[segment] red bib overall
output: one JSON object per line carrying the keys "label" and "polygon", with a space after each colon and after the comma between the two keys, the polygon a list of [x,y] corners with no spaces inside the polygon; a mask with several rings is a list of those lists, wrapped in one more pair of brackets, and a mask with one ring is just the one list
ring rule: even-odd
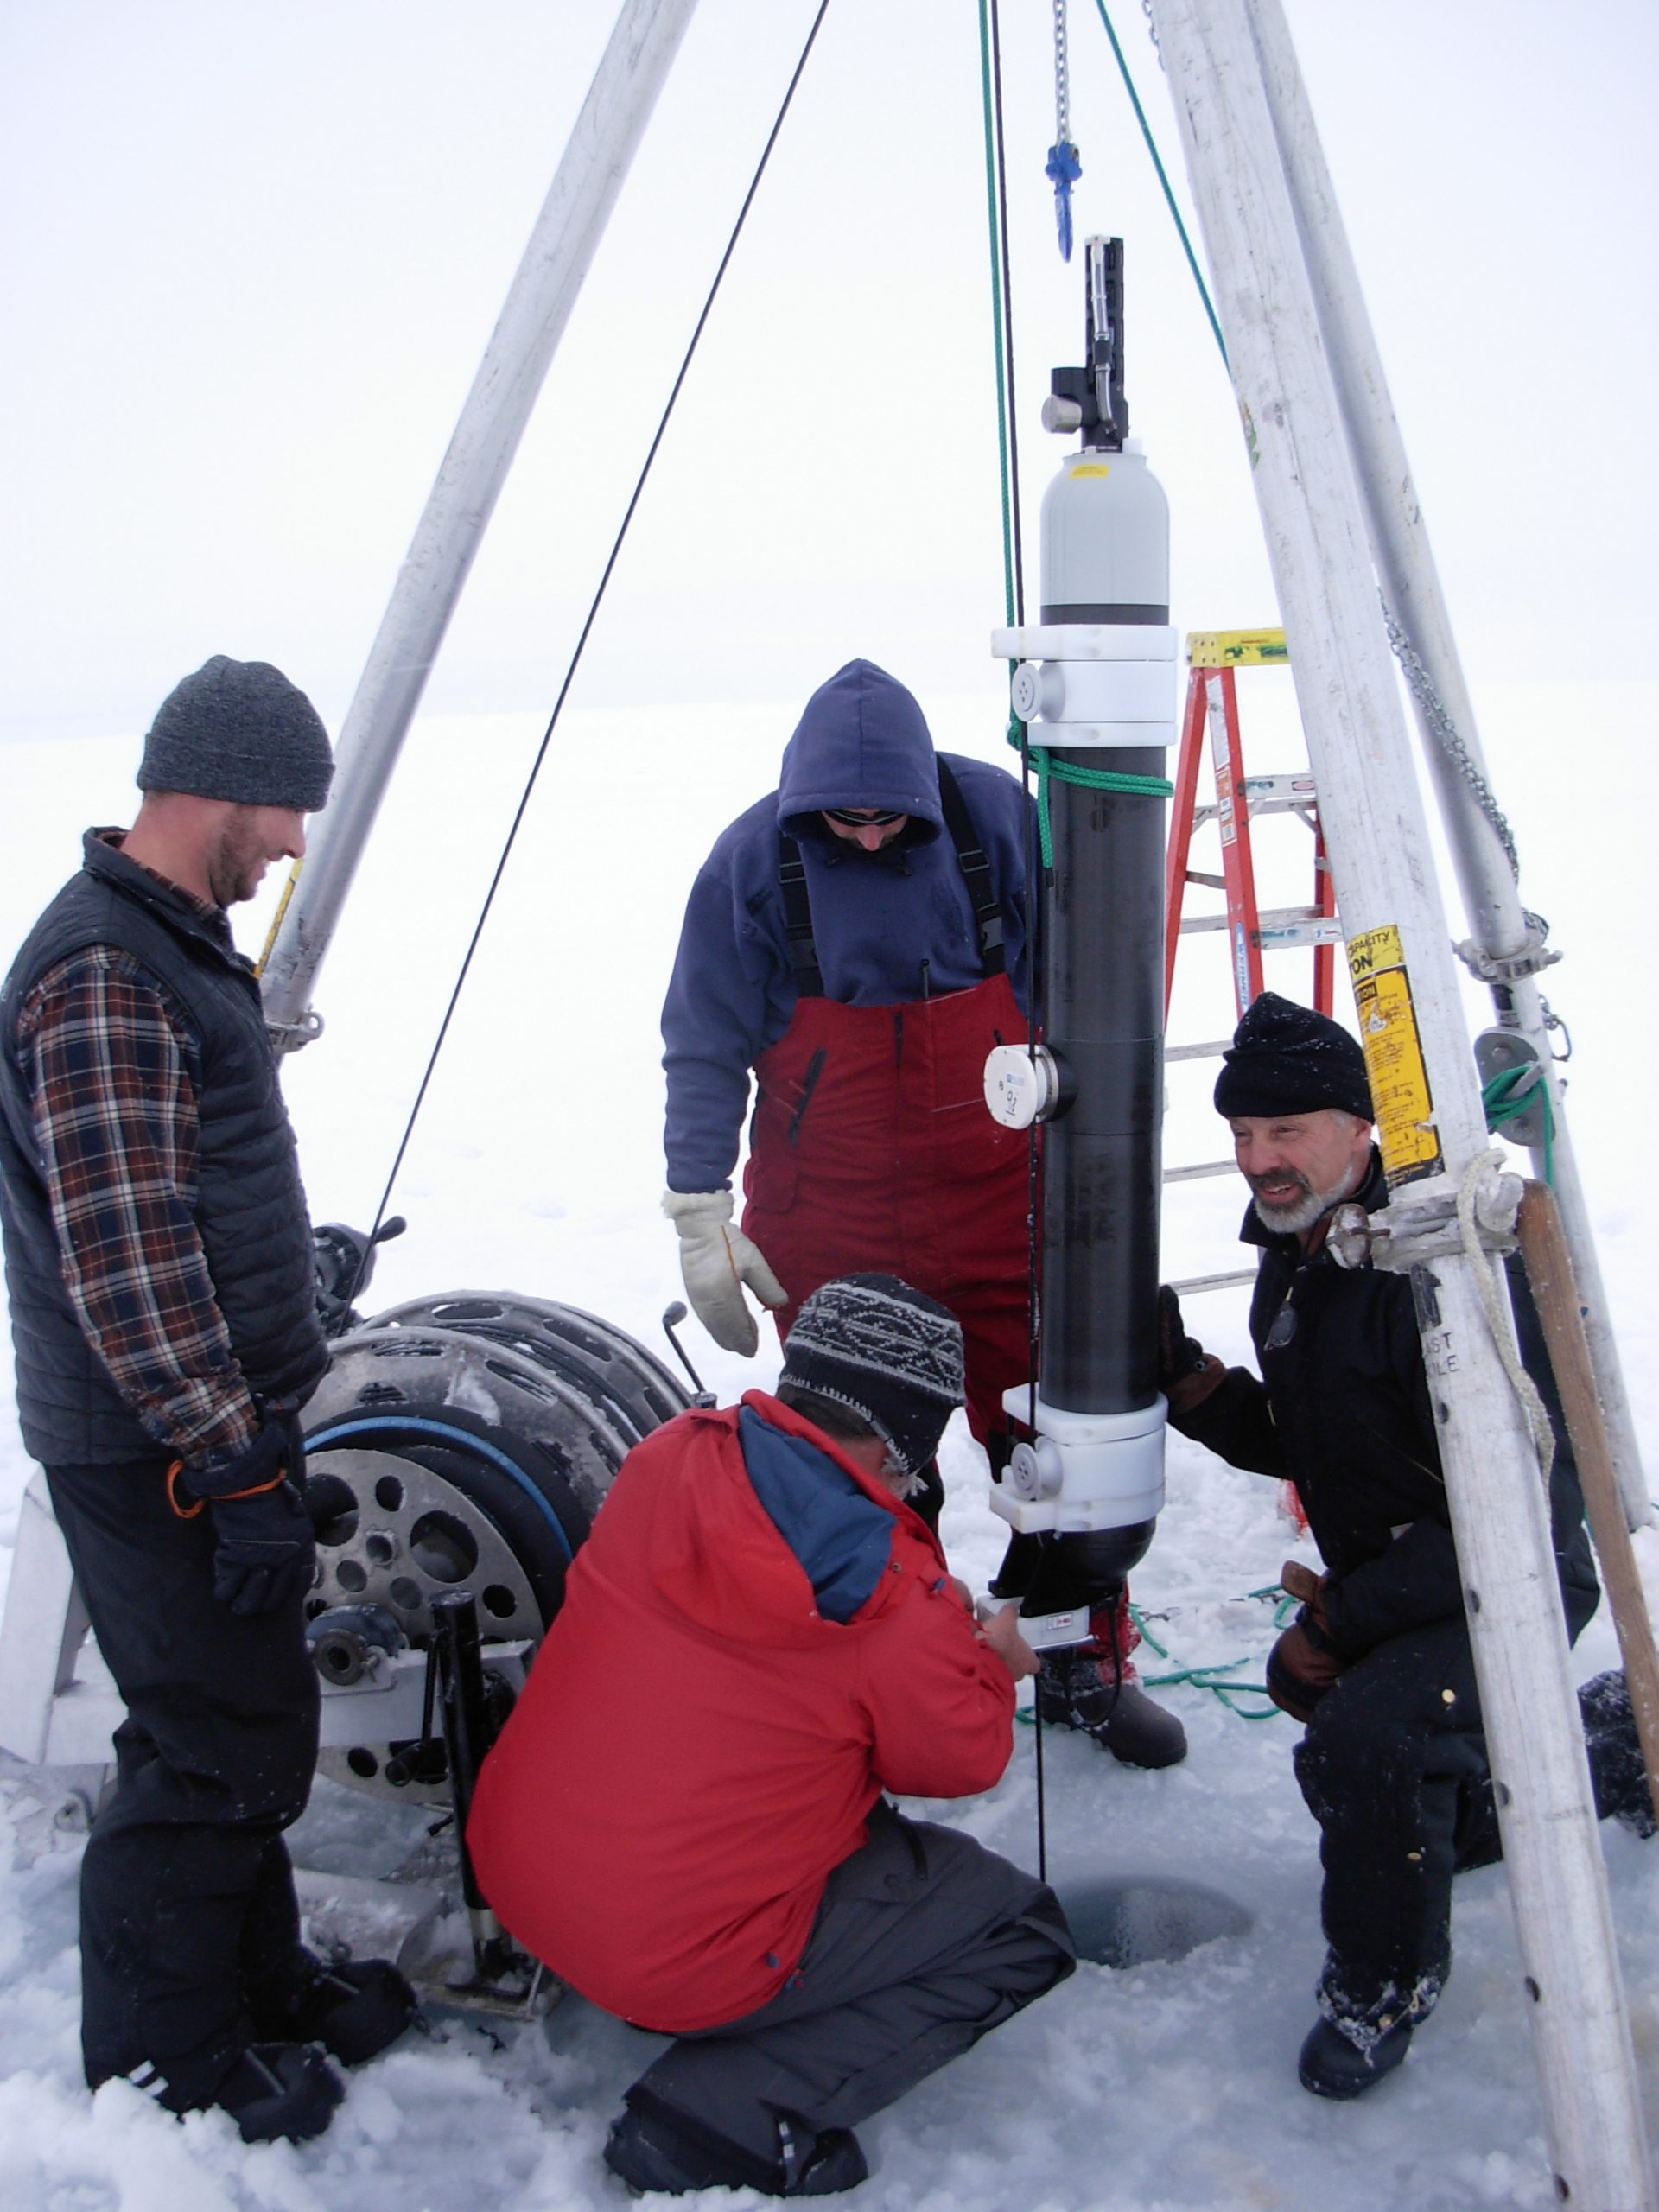
{"label": "red bib overall", "polygon": [[998,973],[964,990],[888,1007],[853,1007],[820,996],[800,999],[785,1033],[759,1057],[742,1224],[782,1281],[791,1302],[775,1315],[781,1338],[804,1300],[830,1277],[858,1271],[893,1273],[950,1307],[964,1330],[968,1418],[979,1441],[1005,1426],[1001,1393],[1028,1378],[1027,1137],[993,1122],[983,1100],[982,1068],[994,1046],[1021,1041],[1028,1032],[1007,975]]}

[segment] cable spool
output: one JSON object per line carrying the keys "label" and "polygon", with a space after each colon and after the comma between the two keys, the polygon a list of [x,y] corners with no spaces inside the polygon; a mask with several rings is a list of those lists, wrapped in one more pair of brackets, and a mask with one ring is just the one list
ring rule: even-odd
{"label": "cable spool", "polygon": [[[632,1444],[688,1403],[672,1374],[624,1332],[575,1309],[506,1294],[462,1293],[402,1306],[334,1344],[332,1367],[305,1412],[310,1502],[318,1528],[319,1579],[307,1605],[313,1619],[343,1607],[377,1607],[417,1649],[431,1644],[434,1599],[464,1586],[476,1594],[486,1638],[537,1643],[562,1604],[565,1572]],[[360,1789],[424,1801],[442,1798],[436,1779],[416,1779],[406,1745],[370,1743],[321,1754],[319,1770]]]}
{"label": "cable spool", "polygon": [[687,1394],[671,1370],[639,1343],[603,1319],[572,1306],[509,1293],[461,1292],[401,1304],[372,1319],[370,1328],[438,1327],[508,1348],[596,1399],[614,1422],[627,1427],[631,1443],[686,1408]]}

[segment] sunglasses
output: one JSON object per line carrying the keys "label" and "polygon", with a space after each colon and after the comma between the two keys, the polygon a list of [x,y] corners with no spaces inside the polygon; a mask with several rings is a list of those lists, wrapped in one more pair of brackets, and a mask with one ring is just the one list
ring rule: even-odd
{"label": "sunglasses", "polygon": [[882,826],[902,819],[905,810],[865,810],[837,807],[823,810],[829,819],[849,827]]}

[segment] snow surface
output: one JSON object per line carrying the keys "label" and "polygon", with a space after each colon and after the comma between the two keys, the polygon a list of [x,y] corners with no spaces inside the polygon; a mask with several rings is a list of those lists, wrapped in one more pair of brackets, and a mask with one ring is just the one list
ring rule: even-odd
{"label": "snow surface", "polygon": [[[1319,1959],[1316,1834],[1291,1774],[1292,1723],[1244,1719],[1198,1688],[1162,1694],[1188,1727],[1188,1761],[1160,1775],[1122,1769],[1082,1738],[1046,1738],[1051,1872],[1188,1879],[1232,1901],[1250,1924],[1179,1960],[1117,1971],[1094,1965],[861,2131],[875,2172],[855,2201],[875,2212],[1422,2212],[1553,2202],[1503,1873],[1488,1869],[1459,1884],[1452,1983],[1401,2072],[1357,2107],[1312,2100],[1293,2074]],[[657,1011],[690,879],[717,828],[772,782],[791,707],[575,713],[560,732],[392,1199],[411,1229],[382,1255],[373,1304],[485,1284],[588,1306],[660,1348],[657,1317],[679,1290],[672,1235],[661,1217]],[[245,2148],[223,2114],[173,2122],[118,2083],[89,2101],[79,2076],[74,1833],[50,1825],[51,1781],[0,1758],[0,2202],[11,2212],[340,2212],[360,2207],[442,2212],[620,2205],[598,2152],[623,2088],[658,2044],[572,1999],[499,2047],[471,2027],[402,2046],[361,2071],[328,2135],[312,2145]],[[507,717],[420,725],[317,993],[328,1033],[287,1069],[287,1086],[316,1217],[370,1220],[539,727]],[[1490,752],[1529,869],[1524,887],[1575,959],[1553,994],[1574,1030],[1574,1127],[1649,1465],[1659,1465],[1653,1300],[1647,1287],[1656,1201],[1629,1138],[1630,1101],[1652,1096],[1651,1018],[1620,996],[1639,926],[1640,869],[1611,864],[1604,797],[1636,772],[1653,685],[1487,685],[1479,700]],[[1296,1545],[1269,1485],[1171,1437],[1168,1505],[1133,1590],[1173,1667],[1232,1662],[1257,1681],[1273,1623],[1261,1592]],[[0,945],[11,946],[72,867],[84,823],[130,818],[132,738],[0,748],[11,849],[0,886]],[[1651,2132],[1659,2133],[1659,1856],[1610,1828],[1606,1863]],[[302,1859],[334,1877],[384,1872],[420,1834],[410,1814],[322,1783],[299,1834]],[[958,1571],[982,1584],[1001,1552],[982,1459],[958,1419],[944,1447],[946,1542]],[[1232,1262],[1240,1192],[1230,1180],[1176,1191],[1166,1211],[1166,1271],[1194,1274]],[[1033,1735],[1021,1726],[1005,1781],[983,1800],[929,1809],[1026,1864],[1035,1863]],[[1231,1020],[1217,943],[1203,939],[1183,961],[1172,1037],[1218,1036]],[[1172,1071],[1169,1160],[1217,1157],[1206,1071]],[[926,702],[941,744],[1001,758],[998,718],[985,697]],[[9,1563],[27,1466],[11,1415],[8,1371],[0,1407],[0,1559]],[[688,1346],[723,1398],[776,1373],[771,1341],[753,1364],[721,1353],[691,1325]],[[1191,1302],[1189,1324],[1224,1355],[1244,1352],[1238,1294]],[[1281,677],[1265,675],[1245,704],[1253,766],[1295,766],[1253,734],[1286,715]],[[1274,866],[1305,872],[1306,832],[1269,823],[1257,843],[1266,899]],[[1580,1677],[1617,1662],[1605,1608],[1574,1654]],[[1606,779],[1563,779],[1563,729],[1597,747]],[[1659,1535],[1637,1538],[1650,1603],[1659,1609]],[[1286,956],[1271,981],[1300,995],[1305,956]]]}

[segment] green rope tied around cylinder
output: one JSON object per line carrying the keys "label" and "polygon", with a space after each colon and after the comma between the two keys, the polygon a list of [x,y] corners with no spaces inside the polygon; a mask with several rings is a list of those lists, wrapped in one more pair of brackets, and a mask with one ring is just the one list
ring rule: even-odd
{"label": "green rope tied around cylinder", "polygon": [[[1041,861],[1045,869],[1052,867],[1052,849],[1048,790],[1051,779],[1115,794],[1167,798],[1173,795],[1173,784],[1166,778],[1135,775],[1083,766],[1054,760],[1048,747],[1031,744],[1028,755],[1038,773],[1038,813]],[[1011,718],[1007,740],[1017,750],[1026,743],[1026,727],[1017,718]]]}
{"label": "green rope tied around cylinder", "polygon": [[1553,1105],[1547,1079],[1542,1067],[1535,1063],[1503,1070],[1483,1086],[1482,1097],[1487,1128],[1495,1134],[1532,1108],[1535,1100],[1541,1104],[1543,1173],[1546,1184],[1553,1185],[1553,1151],[1554,1131]]}

